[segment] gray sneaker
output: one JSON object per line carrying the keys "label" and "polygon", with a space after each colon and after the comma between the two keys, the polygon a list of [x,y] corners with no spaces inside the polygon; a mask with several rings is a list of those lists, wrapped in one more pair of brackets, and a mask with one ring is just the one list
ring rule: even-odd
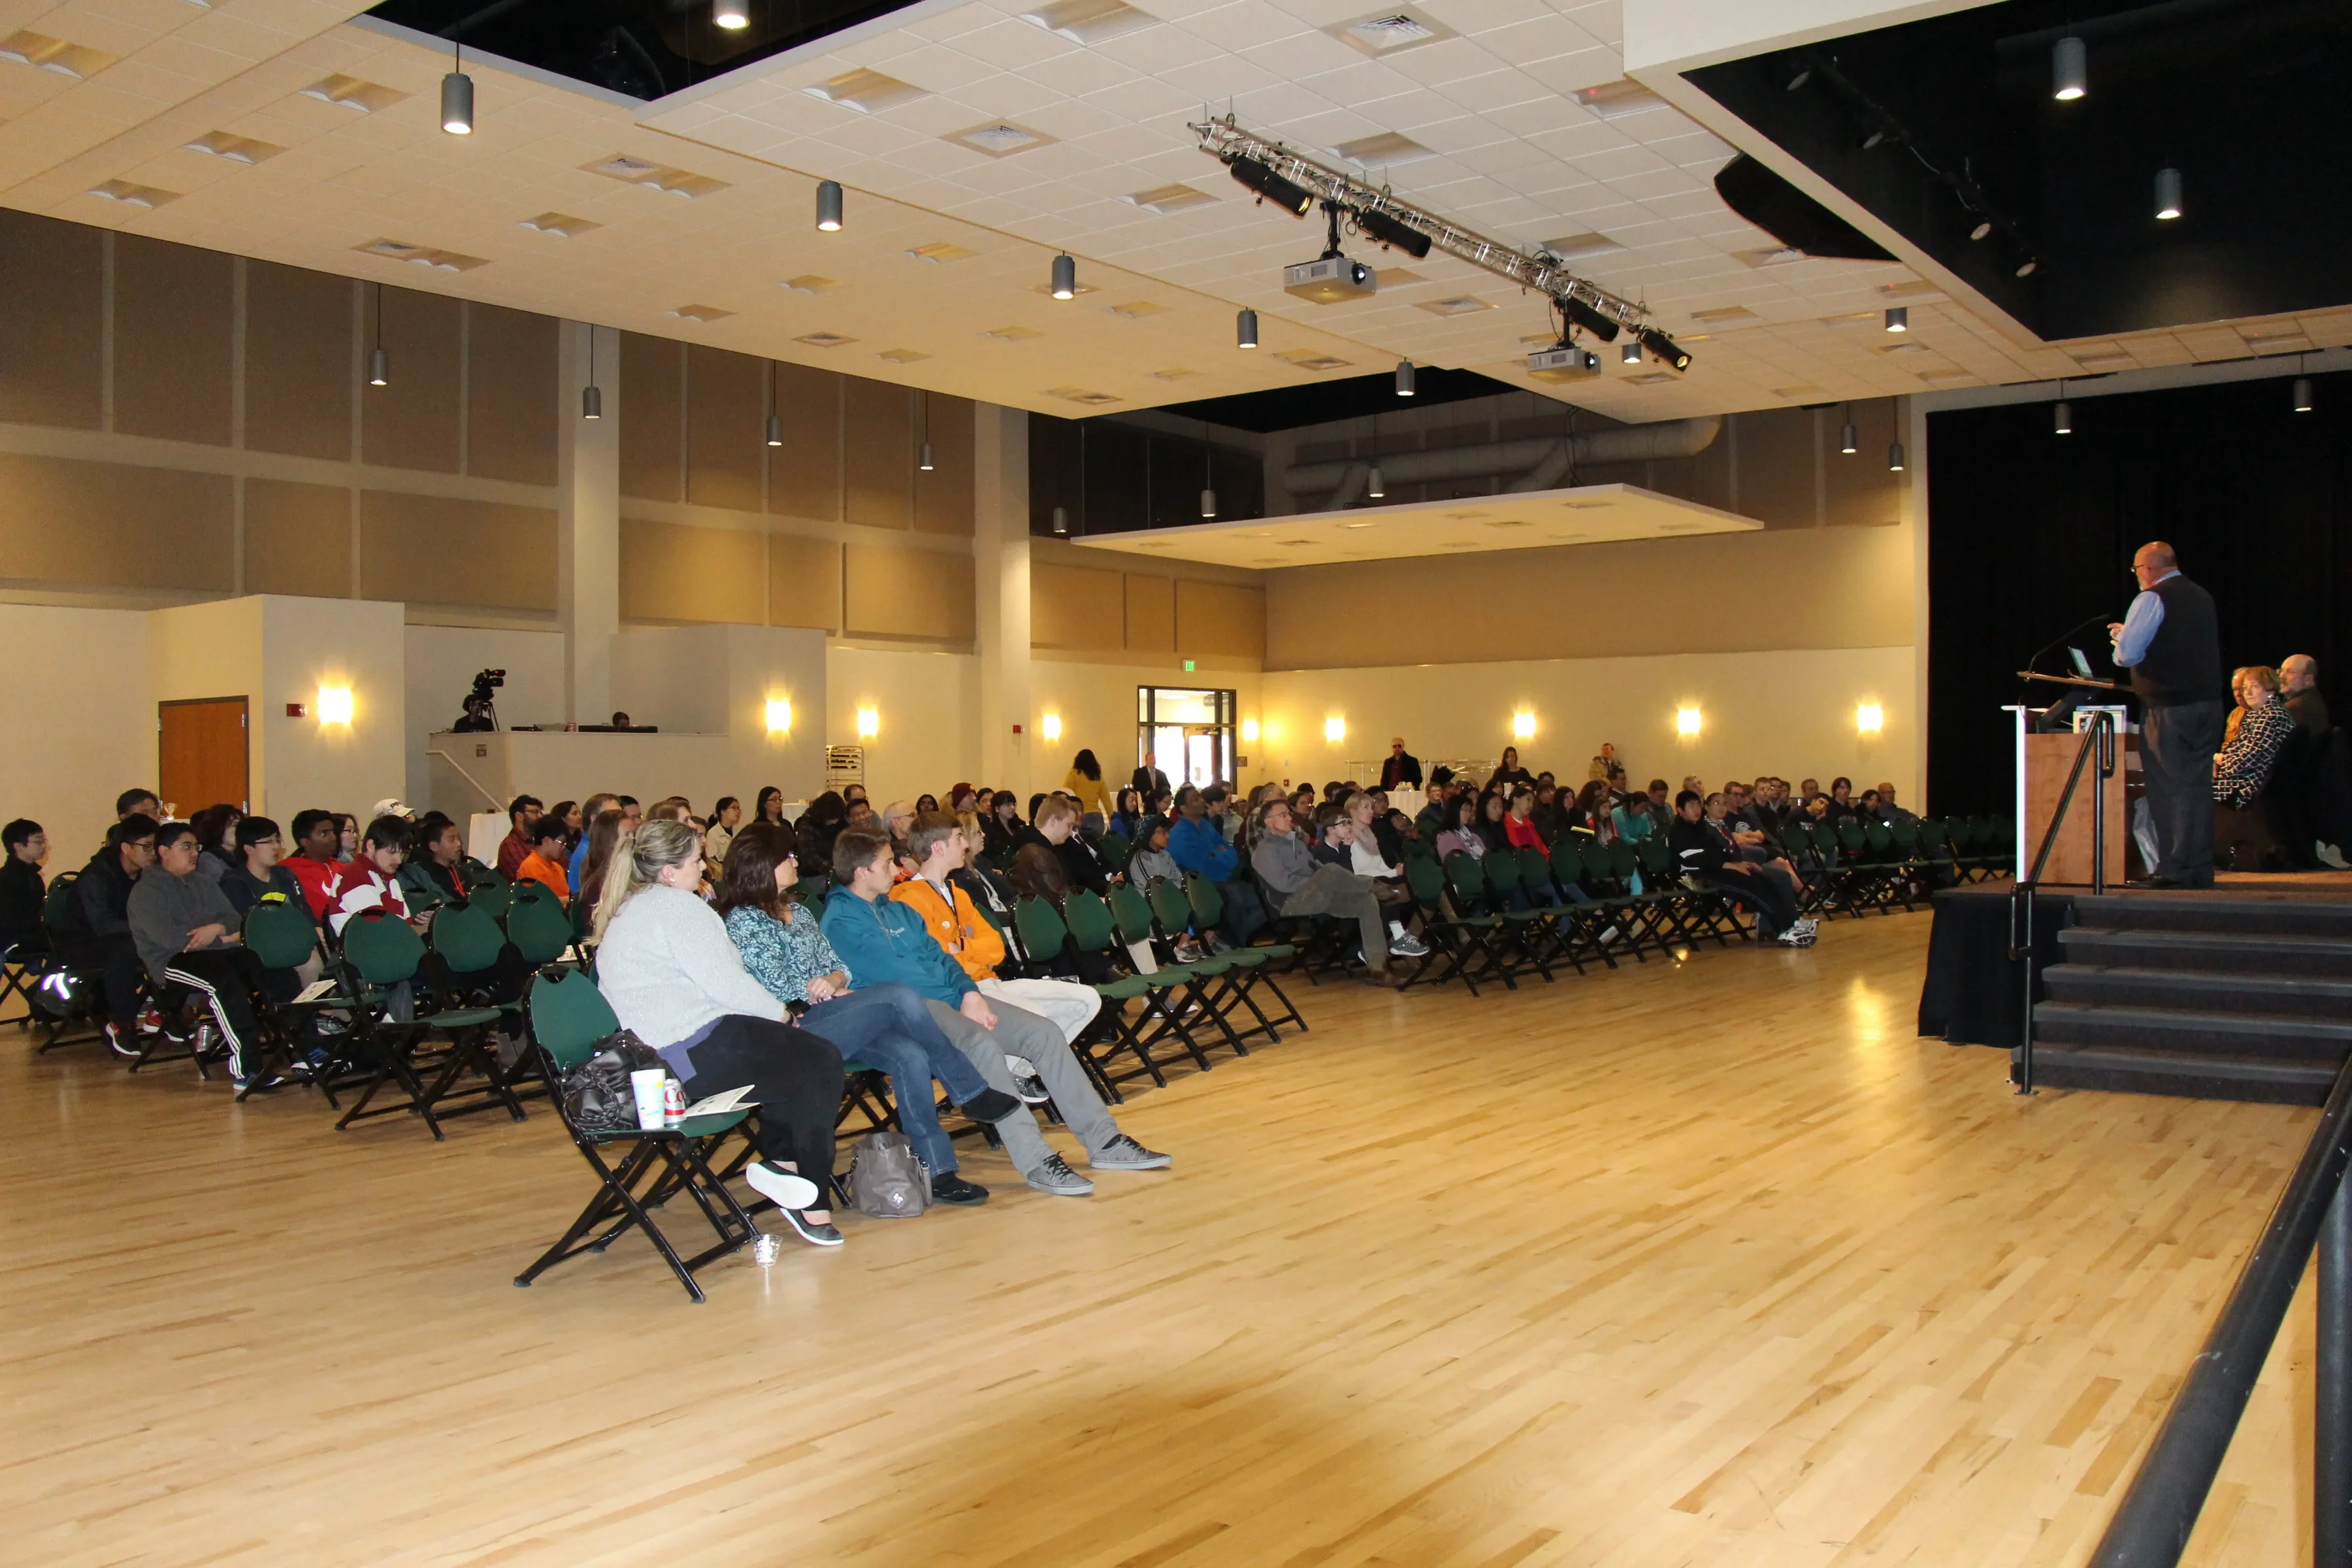
{"label": "gray sneaker", "polygon": [[1094,1184],[1072,1170],[1059,1154],[1051,1154],[1038,1166],[1024,1174],[1028,1186],[1053,1195],[1076,1196],[1090,1195],[1095,1190]]}
{"label": "gray sneaker", "polygon": [[1169,1168],[1172,1163],[1171,1156],[1147,1149],[1129,1135],[1118,1133],[1101,1149],[1090,1151],[1089,1163],[1092,1168],[1116,1170],[1153,1170]]}

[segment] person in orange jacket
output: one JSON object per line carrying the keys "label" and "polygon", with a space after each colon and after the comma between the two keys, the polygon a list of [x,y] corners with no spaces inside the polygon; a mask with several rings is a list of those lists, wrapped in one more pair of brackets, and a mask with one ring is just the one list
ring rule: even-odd
{"label": "person in orange jacket", "polygon": [[918,911],[932,937],[956,962],[981,992],[1045,1017],[1061,1029],[1067,1040],[1074,1043],[1097,1013],[1101,999],[1090,986],[1063,980],[997,977],[996,970],[1007,955],[1003,938],[979,911],[967,893],[949,879],[967,862],[971,849],[962,825],[951,814],[935,813],[916,816],[908,842],[919,873],[893,888],[888,897]]}

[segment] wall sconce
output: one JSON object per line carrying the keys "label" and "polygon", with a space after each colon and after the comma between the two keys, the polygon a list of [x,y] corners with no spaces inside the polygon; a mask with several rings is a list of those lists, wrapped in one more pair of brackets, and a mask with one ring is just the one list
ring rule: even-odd
{"label": "wall sconce", "polygon": [[1676,711],[1676,733],[1682,736],[1696,736],[1701,731],[1702,718],[1700,710],[1694,707],[1681,707]]}
{"label": "wall sconce", "polygon": [[776,698],[768,700],[765,704],[765,720],[767,731],[772,734],[790,732],[792,725],[792,705],[788,699]]}
{"label": "wall sconce", "polygon": [[352,691],[349,687],[321,686],[317,691],[317,711],[320,723],[348,725],[352,721],[354,707]]}
{"label": "wall sconce", "polygon": [[1524,741],[1532,739],[1536,732],[1536,720],[1532,712],[1520,712],[1514,715],[1512,721],[1512,734],[1516,740]]}
{"label": "wall sconce", "polygon": [[856,733],[861,740],[871,740],[878,734],[878,710],[869,707],[861,707],[856,710]]}
{"label": "wall sconce", "polygon": [[1058,742],[1062,735],[1062,724],[1059,715],[1050,712],[1043,716],[1040,726],[1040,733],[1046,742]]}
{"label": "wall sconce", "polygon": [[1261,731],[1258,720],[1253,719],[1246,719],[1242,721],[1240,728],[1240,738],[1244,743],[1255,743],[1259,740]]}
{"label": "wall sconce", "polygon": [[1346,739],[1346,724],[1343,718],[1334,716],[1326,719],[1324,731],[1327,742],[1339,744]]}
{"label": "wall sconce", "polygon": [[1877,734],[1883,730],[1884,717],[1882,706],[1876,703],[1864,703],[1858,706],[1856,711],[1857,730],[1865,734]]}

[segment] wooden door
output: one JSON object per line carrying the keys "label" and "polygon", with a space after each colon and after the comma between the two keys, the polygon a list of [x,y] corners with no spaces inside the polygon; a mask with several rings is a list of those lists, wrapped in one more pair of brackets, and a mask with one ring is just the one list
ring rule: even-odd
{"label": "wooden door", "polygon": [[229,803],[249,812],[248,738],[248,699],[242,697],[159,702],[159,792],[167,809],[184,818],[214,804]]}

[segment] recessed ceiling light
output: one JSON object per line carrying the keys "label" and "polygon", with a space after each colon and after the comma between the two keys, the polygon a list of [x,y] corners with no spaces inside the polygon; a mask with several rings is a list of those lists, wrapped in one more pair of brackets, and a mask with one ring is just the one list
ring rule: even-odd
{"label": "recessed ceiling light", "polygon": [[1353,530],[1364,529],[1375,526],[1374,521],[1350,522],[1343,524],[1344,528]]}
{"label": "recessed ceiling light", "polygon": [[1738,258],[1753,268],[1785,265],[1806,259],[1806,253],[1801,249],[1785,247],[1747,250],[1735,253]]}
{"label": "recessed ceiling light", "polygon": [[1624,384],[1645,385],[1672,381],[1677,378],[1670,374],[1663,372],[1653,372],[1622,378]]}
{"label": "recessed ceiling light", "polygon": [[1434,155],[1433,150],[1394,132],[1385,132],[1336,145],[1332,150],[1340,159],[1362,165],[1382,165],[1401,163]]}
{"label": "recessed ceiling light", "polygon": [[274,144],[215,131],[184,144],[184,150],[218,157],[227,162],[248,165],[259,163],[282,152],[283,148]]}
{"label": "recessed ceiling light", "polygon": [[299,90],[299,95],[362,113],[378,111],[400,101],[408,95],[396,89],[337,73]]}
{"label": "recessed ceiling light", "polygon": [[110,180],[89,189],[86,194],[96,197],[151,210],[179,199],[179,194],[121,180]]}
{"label": "recessed ceiling light", "polygon": [[585,170],[623,183],[691,199],[728,188],[727,183],[622,153],[583,165]]}
{"label": "recessed ceiling light", "polygon": [[1091,46],[1155,25],[1160,19],[1118,0],[1056,0],[1020,14],[1023,20],[1078,43]]}
{"label": "recessed ceiling light", "polygon": [[555,212],[547,212],[521,221],[519,226],[559,237],[574,237],[600,227],[599,224],[587,219]]}
{"label": "recessed ceiling light", "polygon": [[1202,374],[1187,367],[1179,366],[1147,373],[1154,378],[1168,382],[1175,382],[1196,377]]}
{"label": "recessed ceiling light", "polygon": [[1072,386],[1046,389],[1047,395],[1087,405],[1101,405],[1121,401],[1117,396],[1094,390]]}
{"label": "recessed ceiling light", "polygon": [[812,347],[829,348],[846,345],[857,341],[851,337],[830,332],[819,331],[798,336],[795,341]]}
{"label": "recessed ceiling light", "polygon": [[1107,307],[1110,312],[1128,319],[1141,319],[1166,312],[1170,308],[1150,300],[1133,300]]}
{"label": "recessed ceiling light", "polygon": [[[1489,303],[1474,296],[1454,296],[1441,300],[1422,301],[1415,307],[1444,318],[1476,312],[1495,308]],[[1548,335],[1545,340],[1548,343],[1552,340]]]}
{"label": "recessed ceiling light", "polygon": [[880,72],[859,68],[803,89],[811,95],[866,113],[875,113],[927,95],[923,89]]}
{"label": "recessed ceiling light", "polygon": [[1575,102],[1598,117],[1612,118],[1664,106],[1664,100],[1650,89],[1629,78],[1622,78],[1612,81],[1598,84],[1577,90],[1570,95]]}
{"label": "recessed ceiling light", "polygon": [[896,348],[877,353],[876,358],[895,363],[905,364],[919,362],[932,357],[923,353],[903,348]]}
{"label": "recessed ceiling light", "polygon": [[487,265],[487,259],[448,250],[421,246],[391,238],[379,238],[353,247],[359,253],[451,272],[465,272]]}
{"label": "recessed ceiling light", "polygon": [[1161,216],[1215,203],[1219,198],[1188,184],[1172,184],[1125,195],[1120,199],[1131,205]]}
{"label": "recessed ceiling light", "polygon": [[1008,121],[992,121],[948,134],[944,139],[992,157],[1004,157],[1047,144],[1055,139],[1045,134]]}
{"label": "recessed ceiling light", "polygon": [[841,286],[837,280],[819,275],[803,274],[786,280],[779,286],[793,291],[813,295]]}
{"label": "recessed ceiling light", "polygon": [[30,31],[18,31],[0,40],[0,60],[24,64],[75,79],[84,79],[112,65],[119,57],[88,47],[77,45]]}
{"label": "recessed ceiling light", "polygon": [[707,324],[731,316],[734,312],[717,307],[704,304],[689,303],[673,309],[664,313],[671,317]]}
{"label": "recessed ceiling light", "polygon": [[981,335],[1002,342],[1011,342],[1030,340],[1043,335],[1038,330],[1016,324],[984,331]]}
{"label": "recessed ceiling light", "polygon": [[1318,372],[1348,367],[1352,363],[1328,354],[1307,350],[1293,350],[1277,353],[1275,357],[1299,368]]}
{"label": "recessed ceiling light", "polygon": [[1622,243],[1599,232],[1587,232],[1546,239],[1538,243],[1542,250],[1564,261],[1570,261],[1601,256],[1626,249]]}
{"label": "recessed ceiling light", "polygon": [[1755,311],[1744,306],[1733,305],[1692,312],[1692,320],[1711,325],[1757,320],[1760,319]]}
{"label": "recessed ceiling light", "polygon": [[932,242],[907,249],[904,253],[909,258],[935,264],[942,264],[970,258],[977,253],[968,248],[948,242]]}

